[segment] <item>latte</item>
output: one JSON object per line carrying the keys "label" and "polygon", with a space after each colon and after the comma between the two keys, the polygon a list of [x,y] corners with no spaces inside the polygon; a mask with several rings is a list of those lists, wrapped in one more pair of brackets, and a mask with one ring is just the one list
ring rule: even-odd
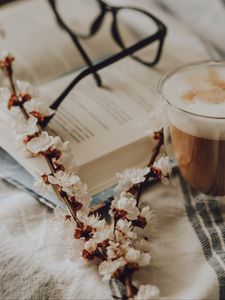
{"label": "latte", "polygon": [[202,192],[208,195],[217,196],[225,196],[225,140],[218,140],[208,139],[202,138],[188,134],[181,130],[173,126],[171,128],[171,135],[172,143],[174,151],[174,155],[177,161],[182,175],[190,185]]}
{"label": "latte", "polygon": [[167,113],[170,135],[174,156],[180,169],[182,175],[190,185],[207,195],[218,196],[225,196],[225,64],[212,63],[205,65],[200,65],[185,69],[180,73],[174,73],[164,85],[163,93],[167,95]]}

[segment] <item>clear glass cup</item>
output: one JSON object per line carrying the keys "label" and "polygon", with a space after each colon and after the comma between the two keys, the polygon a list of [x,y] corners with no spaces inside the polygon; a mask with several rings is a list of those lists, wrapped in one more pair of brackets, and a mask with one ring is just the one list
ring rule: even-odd
{"label": "clear glass cup", "polygon": [[186,182],[199,192],[205,195],[216,198],[225,196],[225,62],[207,61],[187,65],[165,75],[159,83],[159,92],[163,101],[164,121],[164,129],[165,145],[168,156],[176,162],[182,176]]}

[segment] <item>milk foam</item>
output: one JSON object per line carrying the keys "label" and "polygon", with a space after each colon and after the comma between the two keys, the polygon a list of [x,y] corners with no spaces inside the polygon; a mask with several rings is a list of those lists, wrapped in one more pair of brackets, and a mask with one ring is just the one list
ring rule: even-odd
{"label": "milk foam", "polygon": [[[225,103],[213,104],[208,104],[203,101],[197,101],[195,102],[190,104],[185,107],[185,110],[196,114],[200,114],[205,116],[214,117],[225,117]],[[225,98],[225,93],[224,96]],[[225,122],[224,123],[225,125]]]}
{"label": "milk foam", "polygon": [[[168,115],[171,122],[175,127],[192,135],[204,138],[215,139],[224,139],[225,141],[225,64],[220,66],[216,65],[198,66],[187,69],[180,73],[176,73],[170,77],[163,87],[163,93],[166,97],[169,103],[173,106],[193,114],[187,114],[180,112],[176,112],[169,108]],[[224,118],[224,119],[212,119],[214,118]]]}

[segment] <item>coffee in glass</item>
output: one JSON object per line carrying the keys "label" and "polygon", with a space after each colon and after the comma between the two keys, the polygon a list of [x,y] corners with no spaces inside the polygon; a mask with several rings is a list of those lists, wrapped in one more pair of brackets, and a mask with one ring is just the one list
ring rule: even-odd
{"label": "coffee in glass", "polygon": [[166,148],[169,156],[173,156],[178,164],[181,174],[188,183],[197,190],[207,195],[214,196],[225,196],[225,62],[211,62],[202,62],[188,65],[166,75],[159,84],[159,90],[164,102],[165,122],[164,127]]}

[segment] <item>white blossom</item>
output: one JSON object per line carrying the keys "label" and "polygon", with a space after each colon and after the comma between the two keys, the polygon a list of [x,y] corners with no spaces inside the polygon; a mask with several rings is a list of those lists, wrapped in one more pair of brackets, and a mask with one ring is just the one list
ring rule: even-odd
{"label": "white blossom", "polygon": [[58,185],[62,187],[64,191],[64,188],[70,187],[76,184],[80,181],[80,179],[76,174],[65,171],[59,171],[55,173],[53,177],[53,175],[49,175],[48,178],[49,183],[53,184],[54,185]]}
{"label": "white blossom", "polygon": [[154,167],[161,170],[163,176],[165,177],[171,174],[171,164],[169,158],[169,157],[165,156],[167,157],[162,157],[157,161],[153,164],[153,168]]}
{"label": "white blossom", "polygon": [[24,106],[26,110],[28,113],[37,112],[44,116],[50,116],[54,114],[55,112],[54,110],[50,109],[48,103],[40,98],[32,98],[31,100],[24,103]]}
{"label": "white blossom", "polygon": [[118,185],[116,186],[115,191],[116,193],[120,193],[124,191],[127,191],[132,185],[140,183],[144,181],[145,180],[145,176],[150,172],[150,169],[146,167],[147,168],[133,168],[124,170],[122,173],[117,173],[116,176],[118,177],[119,181]]}
{"label": "white blossom", "polygon": [[93,239],[94,239],[96,243],[100,243],[105,241],[108,240],[112,240],[114,237],[114,232],[113,234],[114,226],[113,224],[110,225],[106,224],[103,226],[101,226],[101,230],[96,231],[95,233],[94,231]]}
{"label": "white blossom", "polygon": [[99,230],[103,227],[105,226],[106,222],[103,218],[103,220],[100,220],[100,216],[98,215],[93,215],[93,214],[89,216],[84,214],[79,211],[78,211],[77,215],[79,219],[85,226],[89,226],[93,228],[95,231]]}
{"label": "white blossom", "polygon": [[146,207],[143,207],[140,213],[140,216],[145,218],[147,222],[150,222],[153,218],[154,216],[152,211],[150,207],[148,206],[144,206]]}
{"label": "white blossom", "polygon": [[159,288],[157,286],[151,285],[147,284],[149,285],[140,285],[137,295],[135,296],[135,300],[146,300],[157,299],[159,297],[160,293]]}
{"label": "white blossom", "polygon": [[35,97],[39,96],[40,93],[38,88],[32,86],[31,83],[23,81],[17,80],[16,82],[18,90],[22,96],[24,94],[29,94],[32,98]]}
{"label": "white blossom", "polygon": [[81,213],[87,215],[89,215],[90,211],[90,200],[89,200],[90,198],[86,199],[79,199],[78,202],[82,203],[82,206],[80,210],[78,211]]}
{"label": "white blossom", "polygon": [[76,172],[77,174],[78,170],[78,167],[73,155],[68,149],[68,151],[64,150],[62,150],[62,154],[60,158],[59,157],[58,162],[62,164],[65,168],[67,170],[72,172]]}
{"label": "white blossom", "polygon": [[142,267],[148,265],[150,262],[151,257],[149,253],[143,253],[139,250],[135,249],[131,247],[130,247],[127,249],[127,253],[125,254],[125,258],[128,262],[132,263],[136,263],[140,266]]}
{"label": "white blossom", "polygon": [[55,141],[55,137],[49,135],[48,132],[44,131],[42,132],[41,132],[40,136],[34,138],[29,141],[26,146],[29,151],[34,154],[37,154],[41,152],[47,151],[50,147],[54,145]]}
{"label": "white blossom", "polygon": [[161,179],[161,180],[164,184],[168,184],[169,182],[168,176],[170,176],[172,171],[172,169],[170,161],[168,156],[164,156],[166,157],[160,157],[160,159],[153,164],[153,167],[160,170],[162,174]]}
{"label": "white blossom", "polygon": [[120,197],[114,204],[116,209],[123,210],[128,214],[126,214],[126,218],[130,220],[136,220],[139,214],[139,210],[136,205],[137,204],[137,200],[133,198]]}
{"label": "white blossom", "polygon": [[[127,253],[129,248],[131,244],[131,240],[129,239],[124,238],[124,236],[122,236],[116,229],[115,233],[114,237],[115,237],[113,240],[109,241],[109,245],[107,247],[107,256],[108,258],[113,260],[123,256]],[[120,234],[117,234],[118,233]]]}
{"label": "white blossom", "polygon": [[[54,221],[56,221],[59,225],[63,226],[63,238],[71,241],[71,235],[73,235],[77,225],[73,218],[72,217],[68,219],[65,214],[65,210],[61,208],[57,207],[54,210]],[[79,248],[79,250],[82,250],[83,246],[83,242],[81,247],[81,244]],[[79,243],[76,243],[76,248],[78,244]],[[77,248],[76,250],[78,250]]]}
{"label": "white blossom", "polygon": [[119,257],[122,257],[125,253],[125,247],[129,247],[128,246],[126,243],[124,246],[122,241],[121,243],[114,241],[109,241],[109,244],[107,248],[107,256],[108,258],[113,260]]}
{"label": "white blossom", "polygon": [[[121,244],[121,245],[123,244],[122,248],[123,246],[123,248],[127,246],[130,245],[133,240],[128,237],[124,235],[124,233],[119,230],[116,229],[114,232],[114,241]],[[125,245],[126,243],[126,246]]]}
{"label": "white blossom", "polygon": [[109,241],[109,245],[107,248],[107,257],[112,260],[118,259],[119,257],[123,257],[127,262],[132,263],[137,263],[140,267],[145,266],[149,264],[151,258],[150,254],[146,252],[142,252],[138,249],[131,247],[130,242],[129,240],[124,239],[119,242],[111,241]]}
{"label": "white blossom", "polygon": [[62,154],[58,160],[57,161],[63,165],[67,171],[74,172],[78,173],[78,167],[75,161],[72,151],[71,146],[69,141],[67,141],[63,142],[61,138],[57,136],[56,139],[55,146]]}
{"label": "white blossom", "polygon": [[149,265],[151,258],[150,254],[148,253],[140,253],[139,257],[138,257],[136,262],[137,262],[140,267],[142,267],[148,265]]}
{"label": "white blossom", "polygon": [[70,193],[76,197],[76,198],[80,199],[87,195],[88,193],[88,188],[87,184],[80,181],[78,181],[76,185],[72,186],[72,193]]}
{"label": "white blossom", "polygon": [[106,261],[102,262],[99,266],[99,272],[101,276],[102,274],[104,282],[105,281],[109,281],[112,278],[114,274],[118,269],[122,268],[126,265],[126,261],[122,257],[118,259],[113,261]]}
{"label": "white blossom", "polygon": [[50,184],[57,185],[61,186],[63,191],[69,195],[70,196],[74,196],[76,200],[77,201],[81,203],[82,203],[82,207],[80,211],[84,214],[89,212],[89,207],[91,199],[91,198],[87,190],[87,186],[86,183],[82,183],[82,182],[79,177],[74,173],[69,172],[65,171],[59,171],[52,175],[48,175],[48,180]]}
{"label": "white blossom", "polygon": [[80,181],[79,180],[77,184],[67,188],[63,188],[64,191],[70,191],[69,195],[74,196],[77,201],[81,203],[82,203],[82,207],[80,211],[83,213],[89,214],[87,213],[90,211],[90,207],[91,197],[88,192],[88,189],[87,184]]}
{"label": "white blossom", "polygon": [[120,219],[119,219],[116,224],[116,229],[124,233],[127,237],[131,239],[135,239],[137,238],[137,234],[131,230],[133,229],[132,224],[132,223],[125,219],[126,220]]}
{"label": "white blossom", "polygon": [[25,143],[24,145],[23,137],[20,135],[16,135],[15,138],[15,143],[16,141],[15,146],[17,151],[20,151],[24,158],[29,158],[29,159],[33,157],[33,154],[31,152],[27,151],[27,148]]}
{"label": "white blossom", "polygon": [[91,240],[85,242],[84,247],[85,250],[89,253],[90,253],[90,254],[95,252],[97,248],[97,246],[96,242],[92,239],[89,239]]}
{"label": "white blossom", "polygon": [[148,241],[144,239],[139,239],[141,240],[136,240],[133,244],[135,248],[136,249],[140,250],[142,252],[150,252],[151,247],[149,242]]}
{"label": "white blossom", "polygon": [[21,115],[19,115],[19,117],[13,125],[13,126],[18,134],[22,136],[22,138],[32,135],[39,131],[38,127],[37,126],[37,120],[36,118],[32,116],[27,120]]}
{"label": "white blossom", "polygon": [[77,175],[74,175],[77,177],[77,181],[72,185],[63,185],[63,191],[67,193],[67,194],[71,196],[75,196],[78,199],[86,198],[88,195],[88,188],[86,183],[83,183]]}
{"label": "white blossom", "polygon": [[91,200],[90,196],[88,192],[88,188],[86,183],[82,183],[82,182],[79,177],[74,173],[67,172],[61,171],[59,171],[53,175],[49,175],[48,177],[48,181],[52,184],[61,186],[63,191],[66,193],[70,196],[74,196],[77,201],[82,203],[82,208],[83,212],[88,210],[89,205]]}

